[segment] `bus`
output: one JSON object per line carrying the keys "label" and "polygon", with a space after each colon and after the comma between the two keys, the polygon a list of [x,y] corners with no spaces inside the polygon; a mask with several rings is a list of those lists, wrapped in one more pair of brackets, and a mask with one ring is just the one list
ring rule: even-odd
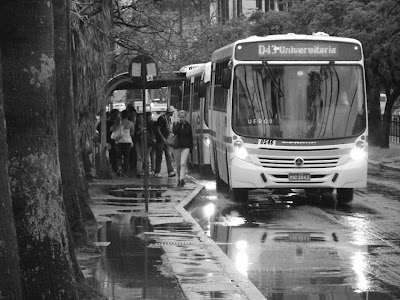
{"label": "bus", "polygon": [[178,111],[183,109],[184,110],[188,111],[190,100],[189,102],[190,96],[190,81],[186,76],[187,72],[188,72],[197,68],[203,65],[203,63],[198,63],[196,64],[186,65],[182,67],[178,72],[184,76],[184,78],[179,86],[179,90],[180,97],[174,103],[170,104],[174,106]]}
{"label": "bus", "polygon": [[187,107],[188,119],[192,127],[193,134],[193,147],[190,158],[191,164],[198,166],[201,174],[208,169],[210,169],[210,157],[209,146],[210,144],[209,129],[207,124],[210,83],[211,67],[211,62],[209,62],[201,65],[186,72],[186,78],[184,92],[184,107]]}
{"label": "bus", "polygon": [[223,182],[229,186],[230,193],[234,201],[247,201],[249,189],[303,189],[309,198],[334,199],[340,204],[352,202],[354,188],[365,188],[367,182],[368,138],[367,107],[365,83],[364,61],[361,43],[355,39],[330,36],[322,32],[310,35],[285,34],[262,37],[255,36],[237,41],[213,52],[211,62],[211,99],[209,117],[211,165],[217,181],[217,188]]}

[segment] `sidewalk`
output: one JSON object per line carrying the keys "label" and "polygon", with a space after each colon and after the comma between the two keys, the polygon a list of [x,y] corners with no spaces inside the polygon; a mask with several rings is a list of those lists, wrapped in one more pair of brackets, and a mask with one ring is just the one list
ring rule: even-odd
{"label": "sidewalk", "polygon": [[400,171],[400,144],[396,143],[390,143],[390,148],[386,149],[381,148],[376,146],[369,146],[368,153],[368,160],[370,165],[380,167],[384,169],[389,169],[393,170]]}
{"label": "sidewalk", "polygon": [[[147,231],[140,234],[143,239],[157,242],[150,247],[160,247],[164,253],[163,258],[164,264],[168,265],[171,273],[176,279],[186,299],[190,300],[199,299],[226,299],[233,300],[238,299],[259,300],[266,299],[255,286],[245,276],[238,272],[229,259],[216,243],[207,236],[185,208],[200,192],[203,187],[196,179],[190,177],[183,188],[176,187],[177,181],[176,177],[169,178],[163,161],[161,173],[162,178],[149,178],[148,183],[151,190],[148,207],[148,212],[146,212],[143,198],[118,197],[119,194],[128,193],[139,189],[144,186],[144,179],[115,177],[111,179],[95,179],[88,184],[91,197],[91,207],[100,225],[112,220],[112,216],[124,214],[123,219],[117,221],[129,225],[132,217],[139,216],[148,219],[153,228],[162,228],[162,230]],[[369,162],[371,166],[400,171],[400,144],[391,143],[389,150],[370,146],[368,150]],[[98,242],[94,244],[105,250],[110,242]],[[102,284],[107,285],[107,277]],[[124,299],[124,297],[115,297],[114,299]],[[113,189],[113,194],[109,193]]]}
{"label": "sidewalk", "polygon": [[[151,240],[150,248],[159,247],[163,250],[162,260],[168,275],[175,277],[183,294],[185,299],[191,300],[222,299],[233,300],[238,299],[259,300],[266,299],[257,288],[245,276],[238,272],[229,259],[216,243],[206,235],[190,214],[184,208],[199,194],[203,187],[195,178],[189,177],[184,187],[177,187],[177,177],[167,177],[167,171],[163,161],[161,173],[162,178],[148,178],[150,194],[147,213],[145,209],[144,198],[127,197],[128,193],[135,191],[144,186],[144,179],[115,177],[111,179],[95,179],[89,183],[89,190],[91,197],[91,206],[99,225],[110,221],[119,224],[121,232],[125,231],[125,235],[133,233],[121,228],[125,225],[132,227],[130,218],[147,218],[153,230],[140,233],[141,238],[146,241]],[[134,298],[125,294],[115,295],[113,290],[111,299],[182,299],[173,297],[156,295]],[[111,247],[108,241],[93,242],[106,253],[106,248]],[[109,276],[104,276],[103,287],[109,285],[110,280]],[[155,290],[157,282],[150,284],[148,290]],[[80,263],[86,277],[89,271]],[[117,196],[125,194],[123,198]],[[114,190],[110,196],[110,190]]]}

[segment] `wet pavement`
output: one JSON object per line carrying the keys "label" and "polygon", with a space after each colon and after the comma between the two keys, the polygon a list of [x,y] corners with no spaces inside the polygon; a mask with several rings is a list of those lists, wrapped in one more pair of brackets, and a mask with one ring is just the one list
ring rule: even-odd
{"label": "wet pavement", "polygon": [[130,178],[96,179],[90,184],[91,206],[99,225],[99,229],[94,238],[94,244],[103,250],[104,254],[90,259],[80,259],[80,264],[87,282],[111,299],[258,299],[264,298],[247,278],[239,273],[230,265],[229,260],[221,250],[202,230],[184,207],[198,195],[203,186],[193,178],[188,180],[185,187],[176,187],[176,179],[168,178],[165,173],[164,178],[149,178],[149,197],[148,212],[145,211],[145,199],[143,191],[143,180]]}
{"label": "wet pavement", "polygon": [[[239,256],[244,251],[237,244],[224,246],[222,241],[215,242],[211,239],[212,231],[217,232],[222,228],[217,225],[212,228],[199,226],[198,222],[207,221],[204,217],[194,218],[185,209],[206,186],[201,182],[191,177],[183,188],[176,186],[176,178],[167,178],[166,171],[162,169],[163,178],[149,178],[150,187],[148,212],[145,211],[143,188],[143,179],[130,178],[95,179],[90,184],[91,206],[98,222],[99,228],[93,239],[94,244],[102,250],[101,254],[95,257],[80,259],[80,264],[86,279],[90,284],[111,299],[266,299],[260,291],[250,280],[245,272],[230,259],[229,252]],[[369,157],[371,166],[400,171],[400,145],[391,145],[391,149],[369,148]],[[285,259],[285,251],[295,251],[298,262],[306,259],[314,249],[294,248],[276,249],[277,260]],[[289,230],[286,238],[308,238],[309,234],[294,234]],[[276,282],[271,277],[268,281],[256,284],[273,286]],[[261,211],[264,202],[254,201],[254,206]],[[273,236],[274,227],[268,229],[267,236]],[[277,292],[271,299],[284,299]],[[322,267],[321,272],[332,274],[332,267],[329,272]],[[297,273],[297,280],[302,278],[302,273]],[[233,217],[231,221],[241,222]],[[260,233],[260,241],[265,232]],[[265,272],[274,267],[270,265]],[[280,206],[288,205],[283,201]],[[332,239],[332,232],[327,235]],[[366,299],[362,297],[350,299]]]}
{"label": "wet pavement", "polygon": [[[400,265],[398,257],[400,253],[392,240],[388,243],[389,230],[384,236],[384,240],[378,239],[383,235],[378,230],[383,221],[390,222],[394,240],[400,236],[395,233],[400,226],[396,219],[374,210],[360,205],[356,196],[356,205],[353,207],[333,209],[309,206],[293,196],[287,201],[275,201],[273,197],[266,196],[260,197],[262,193],[256,194],[252,192],[250,196],[250,206],[231,204],[221,206],[215,203],[216,211],[208,224],[200,222],[205,232],[209,231],[211,236],[240,272],[252,281],[267,299],[359,299],[378,299],[382,300],[397,299],[400,294],[398,289],[389,289],[389,284],[382,290],[382,283],[389,283],[396,288],[399,275],[395,275]],[[209,196],[203,190],[188,209],[197,215],[196,211],[210,204]],[[383,271],[391,275],[391,279],[380,272]],[[378,227],[375,221],[378,217]],[[331,213],[324,213],[328,209]]]}
{"label": "wet pavement", "polygon": [[380,166],[381,168],[394,170],[396,171],[400,171],[400,143],[390,143],[390,147],[386,149],[375,146],[369,146],[368,153],[369,164],[372,166]]}

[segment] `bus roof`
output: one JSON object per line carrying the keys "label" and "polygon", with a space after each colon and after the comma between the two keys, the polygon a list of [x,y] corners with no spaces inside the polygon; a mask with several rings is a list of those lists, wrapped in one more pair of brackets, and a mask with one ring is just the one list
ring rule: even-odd
{"label": "bus roof", "polygon": [[206,62],[208,63],[204,63],[197,67],[190,70],[186,72],[186,76],[188,79],[192,77],[197,75],[202,76],[204,73],[203,81],[206,83],[210,81],[211,75],[211,62]]}
{"label": "bus roof", "polygon": [[258,36],[251,36],[247,38],[236,41],[221,48],[214,51],[212,55],[211,61],[217,61],[231,57],[231,59],[234,55],[235,51],[234,51],[237,44],[246,43],[256,42],[273,41],[291,41],[295,40],[300,41],[317,41],[336,42],[351,43],[361,45],[360,41],[352,38],[330,36],[326,33],[318,32],[311,35],[300,34],[288,33],[289,34],[271,35],[262,37]]}
{"label": "bus roof", "polygon": [[187,72],[203,65],[205,63],[197,63],[199,64],[194,64],[186,65],[182,67],[181,68],[179,71],[181,73],[187,73]]}

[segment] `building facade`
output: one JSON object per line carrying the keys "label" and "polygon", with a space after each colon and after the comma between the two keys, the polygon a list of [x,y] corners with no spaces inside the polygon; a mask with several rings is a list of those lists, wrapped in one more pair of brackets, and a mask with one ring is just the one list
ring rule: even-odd
{"label": "building facade", "polygon": [[256,11],[260,11],[265,12],[273,10],[274,11],[286,11],[290,6],[293,0],[216,0],[211,2],[210,11],[210,15],[213,22],[220,23],[224,23],[229,20],[235,18],[240,17],[243,15],[247,17]]}

